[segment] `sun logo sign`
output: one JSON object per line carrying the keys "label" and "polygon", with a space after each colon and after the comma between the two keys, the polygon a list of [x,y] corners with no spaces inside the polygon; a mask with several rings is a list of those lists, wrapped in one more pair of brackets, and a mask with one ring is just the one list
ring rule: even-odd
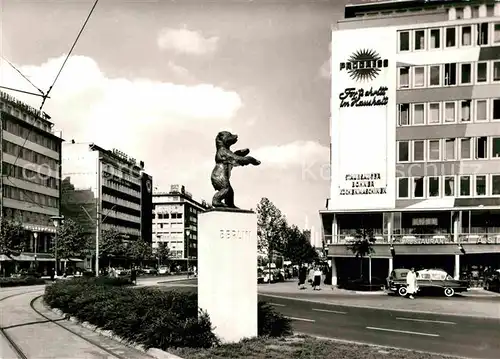
{"label": "sun logo sign", "polygon": [[366,82],[374,80],[379,74],[383,68],[387,68],[389,63],[388,59],[382,59],[376,51],[367,49],[362,49],[354,52],[346,62],[340,62],[340,71],[347,71],[350,77],[357,82]]}

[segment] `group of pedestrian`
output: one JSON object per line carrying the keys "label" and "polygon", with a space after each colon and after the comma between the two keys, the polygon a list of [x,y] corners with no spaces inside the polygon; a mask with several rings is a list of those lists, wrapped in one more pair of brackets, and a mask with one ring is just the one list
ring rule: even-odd
{"label": "group of pedestrian", "polygon": [[308,281],[313,289],[314,290],[320,290],[321,281],[323,274],[319,266],[314,266],[316,267],[310,266],[308,274],[308,269],[306,265],[304,265],[299,268],[299,281],[298,285],[300,290],[306,289],[305,283],[308,276],[310,277]]}

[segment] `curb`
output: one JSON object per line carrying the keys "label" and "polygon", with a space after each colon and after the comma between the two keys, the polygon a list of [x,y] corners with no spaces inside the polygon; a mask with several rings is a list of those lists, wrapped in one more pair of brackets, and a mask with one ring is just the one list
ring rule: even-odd
{"label": "curb", "polygon": [[448,357],[455,359],[478,359],[480,358],[475,358],[459,356],[448,354],[426,351],[419,350],[393,346],[384,345],[380,345],[366,342],[349,340],[342,339],[336,338],[319,336],[305,333],[301,332],[293,332],[297,336],[303,336],[315,338],[319,340],[330,341],[347,344],[363,345],[366,346],[383,349],[399,350],[403,351],[412,352],[443,357],[443,356]]}
{"label": "curb", "polygon": [[44,302],[42,302],[44,306],[58,316],[63,317],[71,322],[79,325],[87,329],[95,332],[101,335],[109,338],[119,342],[124,345],[131,347],[154,358],[159,359],[183,359],[183,358],[156,348],[145,349],[145,347],[141,345],[136,344],[132,344],[116,335],[110,330],[104,330],[94,325],[87,322],[80,322],[76,317],[70,316],[57,308],[51,308]]}
{"label": "curb", "polygon": [[[409,310],[389,308],[382,308],[373,306],[369,306],[346,304],[341,304],[318,300],[307,299],[276,295],[271,294],[259,293],[260,295],[272,298],[283,299],[313,303],[330,305],[343,307],[350,308],[360,308],[376,310],[389,311],[406,313],[410,312],[412,313],[429,314],[436,315],[436,312],[419,310],[415,310],[413,309]],[[439,312],[438,315],[461,317],[487,319],[500,319],[500,318],[483,315],[469,314],[459,313]]]}

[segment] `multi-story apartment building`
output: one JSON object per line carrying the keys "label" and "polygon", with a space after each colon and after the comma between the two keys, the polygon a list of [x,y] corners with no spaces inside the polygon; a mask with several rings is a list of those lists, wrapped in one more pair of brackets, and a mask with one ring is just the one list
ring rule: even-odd
{"label": "multi-story apartment building", "polygon": [[44,264],[53,265],[54,258],[49,253],[51,248],[55,230],[52,217],[60,215],[60,188],[61,134],[53,132],[53,123],[49,121],[50,117],[46,114],[41,112],[5,93],[0,91],[0,112],[2,127],[0,134],[0,140],[3,146],[0,152],[1,172],[1,196],[0,206],[2,218],[20,221],[28,231],[31,238],[29,247],[27,252],[16,258],[16,262],[30,262],[38,260],[40,269],[44,270]]}
{"label": "multi-story apartment building", "polygon": [[176,185],[172,185],[169,192],[154,192],[153,197],[153,248],[157,248],[160,242],[166,243],[170,251],[171,258],[181,261],[192,260],[194,265],[197,257],[198,221],[198,214],[207,210],[209,207],[205,201],[199,202],[193,199],[191,193],[187,192],[184,186]]}
{"label": "multi-story apartment building", "polygon": [[[144,173],[144,162],[140,162],[115,149],[110,151],[92,143],[76,143],[74,141],[63,144],[62,167],[62,176],[68,190],[64,192],[64,215],[86,224],[84,228],[88,234],[100,236],[104,230],[114,228],[123,235],[125,241],[132,241],[141,238],[151,243],[152,177]],[[92,266],[89,258],[86,267]],[[97,227],[100,233],[95,233]]]}
{"label": "multi-story apartment building", "polygon": [[395,267],[441,267],[456,277],[475,266],[500,266],[500,3],[496,1],[386,1],[364,2],[345,7],[345,16],[332,32],[331,163],[331,191],[326,210],[320,211],[329,255],[332,260],[334,277],[345,277],[360,270],[346,244],[355,237],[356,227],[373,228],[376,238],[373,255],[368,259],[373,276],[383,278]]}

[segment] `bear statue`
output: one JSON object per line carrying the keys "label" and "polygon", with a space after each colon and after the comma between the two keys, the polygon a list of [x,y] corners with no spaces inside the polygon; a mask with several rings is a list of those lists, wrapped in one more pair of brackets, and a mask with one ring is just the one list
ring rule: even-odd
{"label": "bear statue", "polygon": [[215,163],[216,163],[211,175],[211,181],[214,188],[217,191],[213,197],[212,206],[216,208],[232,208],[237,209],[234,203],[234,192],[230,182],[231,171],[233,167],[240,166],[245,166],[251,164],[256,166],[262,163],[253,157],[249,156],[249,149],[245,149],[233,151],[229,148],[237,142],[238,136],[227,131],[223,131],[218,133],[215,140],[216,148]]}

